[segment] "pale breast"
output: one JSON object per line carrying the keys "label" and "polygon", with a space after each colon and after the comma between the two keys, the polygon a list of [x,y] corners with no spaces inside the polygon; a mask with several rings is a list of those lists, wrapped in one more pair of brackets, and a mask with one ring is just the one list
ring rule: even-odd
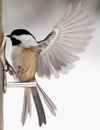
{"label": "pale breast", "polygon": [[30,51],[30,49],[20,48],[22,47],[17,47],[13,49],[12,54],[12,60],[13,66],[18,76],[18,79],[21,81],[29,81],[33,79],[35,75],[37,62],[38,55],[34,52]]}

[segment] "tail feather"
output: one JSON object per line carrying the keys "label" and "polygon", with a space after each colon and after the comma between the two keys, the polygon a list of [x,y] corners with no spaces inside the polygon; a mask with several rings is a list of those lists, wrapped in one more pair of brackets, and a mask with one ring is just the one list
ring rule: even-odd
{"label": "tail feather", "polygon": [[43,90],[37,83],[37,85],[38,89],[40,93],[40,94],[42,97],[48,108],[53,115],[56,116],[55,110],[57,109],[55,105],[52,101]]}
{"label": "tail feather", "polygon": [[46,123],[46,119],[45,114],[41,100],[39,96],[38,91],[36,87],[32,88],[31,89],[32,95],[36,108],[38,116],[39,124],[40,127],[42,124],[43,123],[47,124]]}
{"label": "tail feather", "polygon": [[27,90],[29,91],[28,94],[28,112],[31,118],[32,110],[31,103],[31,99],[30,88]]}
{"label": "tail feather", "polygon": [[40,96],[41,97],[42,97],[48,108],[53,115],[56,116],[55,110],[57,109],[55,105],[52,101],[43,90],[37,83],[37,85],[36,87],[32,87],[26,88],[24,90],[24,98],[23,105],[22,114],[21,121],[22,125],[24,125],[26,121],[27,116],[29,113],[30,117],[32,112],[31,105],[31,95],[32,95],[35,105],[38,117],[39,125],[40,127],[43,123],[46,124],[46,118],[44,109],[42,104]]}
{"label": "tail feather", "polygon": [[31,110],[32,112],[31,108],[30,95],[30,91],[29,93],[30,89],[31,88],[25,88],[24,91],[24,98],[23,105],[22,114],[21,121],[23,126],[25,124],[28,113],[29,113],[31,117]]}

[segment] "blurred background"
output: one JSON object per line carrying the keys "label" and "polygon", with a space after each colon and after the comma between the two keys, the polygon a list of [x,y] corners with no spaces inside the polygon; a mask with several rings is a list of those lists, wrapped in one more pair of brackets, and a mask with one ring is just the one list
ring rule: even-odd
{"label": "blurred background", "polygon": [[[50,80],[50,81],[44,78],[42,79],[37,76],[38,81],[41,86],[47,93],[55,103],[58,109],[57,112],[57,117],[55,118],[51,115],[46,107],[45,108],[47,115],[47,125],[43,125],[40,129],[38,125],[38,121],[34,105],[32,109],[33,111],[31,119],[29,117],[24,127],[21,126],[20,119],[22,106],[23,96],[23,89],[7,89],[7,93],[5,95],[4,106],[5,126],[5,130],[13,129],[18,130],[25,130],[29,129],[40,130],[38,129],[45,130],[57,129],[74,130],[100,130],[100,37],[99,39],[100,32],[100,0],[81,0],[85,4],[88,6],[91,14],[95,20],[95,30],[93,34],[93,38],[90,43],[85,52],[79,55],[81,60],[75,63],[75,68],[66,75],[62,75],[59,79],[54,79]],[[4,27],[5,35],[11,33],[12,30],[18,28],[23,28],[27,29],[33,33],[37,40],[41,40],[47,36],[52,30],[56,23],[61,19],[64,14],[66,9],[71,1],[76,5],[80,0],[18,0],[4,0]],[[10,59],[11,44],[9,43],[7,46],[7,57]],[[8,74],[8,81],[14,80]]]}

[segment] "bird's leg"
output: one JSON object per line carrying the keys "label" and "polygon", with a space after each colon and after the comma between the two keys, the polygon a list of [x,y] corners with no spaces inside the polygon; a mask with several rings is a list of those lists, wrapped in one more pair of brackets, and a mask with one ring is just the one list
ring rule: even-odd
{"label": "bird's leg", "polygon": [[7,68],[4,70],[7,72],[11,75],[15,75],[14,74],[17,76],[16,72],[15,71],[12,66],[11,66],[7,60],[6,58],[6,62]]}

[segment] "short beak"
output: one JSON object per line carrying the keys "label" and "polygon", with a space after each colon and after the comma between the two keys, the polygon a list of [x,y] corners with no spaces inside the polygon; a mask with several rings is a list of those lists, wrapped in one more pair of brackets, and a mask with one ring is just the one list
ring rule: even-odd
{"label": "short beak", "polygon": [[6,37],[11,38],[11,35],[7,35]]}

